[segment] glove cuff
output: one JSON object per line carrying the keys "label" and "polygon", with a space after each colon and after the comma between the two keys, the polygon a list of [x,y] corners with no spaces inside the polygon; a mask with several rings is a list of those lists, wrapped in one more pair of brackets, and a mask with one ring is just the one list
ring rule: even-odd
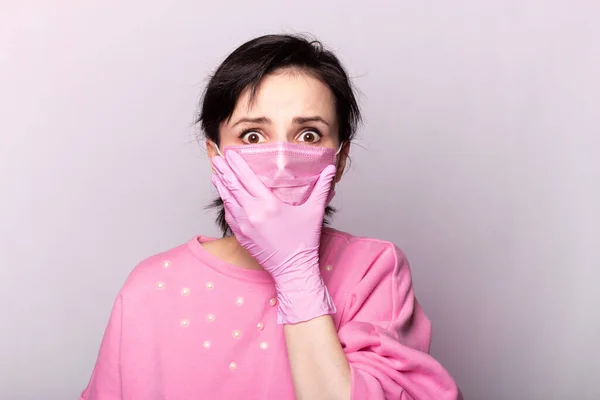
{"label": "glove cuff", "polygon": [[296,281],[294,285],[288,285],[282,287],[276,283],[278,302],[277,324],[293,324],[310,320],[325,315],[336,314],[336,307],[320,274],[317,274],[312,276],[304,278],[301,282]]}

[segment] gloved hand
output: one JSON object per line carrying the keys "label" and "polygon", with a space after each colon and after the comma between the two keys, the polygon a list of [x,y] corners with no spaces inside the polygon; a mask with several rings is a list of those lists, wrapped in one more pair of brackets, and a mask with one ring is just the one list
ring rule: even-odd
{"label": "gloved hand", "polygon": [[277,321],[281,324],[302,322],[327,314],[334,314],[336,309],[321,276],[319,266],[319,249],[321,232],[325,209],[336,170],[334,165],[327,166],[322,172],[311,194],[305,203],[297,206],[290,205],[278,199],[257,177],[240,155],[232,151],[225,153],[225,158],[218,156],[213,157],[213,166],[216,172],[211,178],[224,203],[226,220],[239,242],[273,278],[276,286],[279,304]]}

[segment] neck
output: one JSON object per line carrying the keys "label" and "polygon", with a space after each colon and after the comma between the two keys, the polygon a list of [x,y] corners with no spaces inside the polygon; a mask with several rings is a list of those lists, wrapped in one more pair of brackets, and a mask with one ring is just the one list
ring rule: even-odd
{"label": "neck", "polygon": [[230,235],[218,240],[214,242],[221,242],[221,248],[216,255],[229,263],[246,269],[260,270],[264,269],[262,267],[248,252],[237,240],[234,235]]}

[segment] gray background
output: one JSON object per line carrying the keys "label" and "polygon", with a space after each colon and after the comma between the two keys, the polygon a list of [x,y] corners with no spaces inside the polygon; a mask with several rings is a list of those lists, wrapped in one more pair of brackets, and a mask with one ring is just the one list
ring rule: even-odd
{"label": "gray background", "polygon": [[594,1],[371,1],[367,2],[193,1],[65,1],[2,2],[0,12],[0,308],[0,399],[76,399],[88,381],[114,297],[131,269],[144,257],[184,242],[196,233],[217,234],[210,215],[203,208],[215,193],[209,181],[210,167],[203,149],[194,142],[193,115],[207,75],[233,48],[255,35],[273,32],[311,32],[339,53],[359,87],[366,121],[352,152],[353,164],[338,190],[336,228],[390,240],[403,248],[412,264],[417,295],[434,324],[433,353],[457,379],[467,399],[600,399],[600,304],[598,247],[600,219],[599,103],[600,99],[600,4]]}

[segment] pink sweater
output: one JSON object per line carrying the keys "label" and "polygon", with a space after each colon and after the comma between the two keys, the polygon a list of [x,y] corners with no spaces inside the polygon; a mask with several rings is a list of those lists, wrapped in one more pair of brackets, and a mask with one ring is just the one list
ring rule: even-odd
{"label": "pink sweater", "polygon": [[[276,295],[272,279],[266,271],[248,270],[225,263],[206,251],[200,243],[211,239],[196,237],[188,243],[147,259],[133,270],[117,298],[101,345],[98,358],[89,384],[81,396],[81,400],[103,400],[294,399],[294,393],[282,326],[276,323]],[[322,274],[338,310],[334,317],[340,339],[352,369],[352,400],[407,399],[441,400],[461,398],[457,386],[446,370],[428,354],[430,343],[430,323],[414,297],[409,266],[402,252],[391,243],[358,237],[330,229],[324,229],[321,247]]]}

